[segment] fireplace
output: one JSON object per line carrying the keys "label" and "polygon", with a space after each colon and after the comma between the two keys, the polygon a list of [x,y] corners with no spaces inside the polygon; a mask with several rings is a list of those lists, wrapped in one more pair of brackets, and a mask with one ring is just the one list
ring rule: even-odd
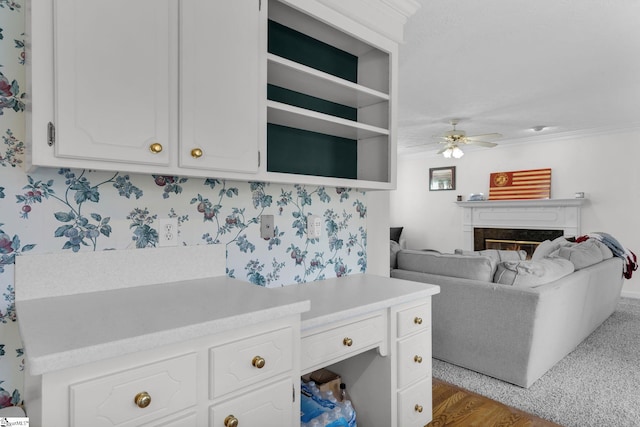
{"label": "fireplace", "polygon": [[[543,200],[483,201],[455,202],[464,209],[462,218],[463,234],[463,248],[467,250],[480,250],[485,248],[487,239],[492,240],[489,244],[491,248],[502,247],[510,249],[519,245],[530,254],[538,243],[547,239],[551,240],[560,236],[572,237],[579,236],[581,232],[580,228],[581,208],[587,199],[547,199]],[[486,235],[479,231],[480,237],[476,237],[476,230],[493,229],[495,234]],[[478,239],[482,241],[481,246],[476,243]]]}
{"label": "fireplace", "polygon": [[544,240],[551,240],[564,235],[563,230],[529,229],[517,229],[489,228],[479,227],[474,229],[474,250],[494,249],[501,250],[524,250],[527,254],[527,259],[530,259],[537,246]]}

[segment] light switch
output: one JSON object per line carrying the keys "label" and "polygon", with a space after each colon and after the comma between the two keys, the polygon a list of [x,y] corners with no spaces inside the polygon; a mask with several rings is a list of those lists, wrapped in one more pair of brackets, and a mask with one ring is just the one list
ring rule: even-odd
{"label": "light switch", "polygon": [[274,215],[261,215],[260,220],[260,230],[261,238],[267,240],[274,237]]}

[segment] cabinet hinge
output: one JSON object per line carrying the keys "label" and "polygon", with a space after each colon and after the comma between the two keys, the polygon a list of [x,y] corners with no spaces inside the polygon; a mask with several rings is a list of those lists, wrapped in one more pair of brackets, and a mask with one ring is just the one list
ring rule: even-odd
{"label": "cabinet hinge", "polygon": [[261,165],[261,153],[262,152],[258,151],[258,167],[262,166]]}
{"label": "cabinet hinge", "polygon": [[55,125],[51,122],[49,122],[47,128],[47,142],[49,146],[53,146],[55,143]]}
{"label": "cabinet hinge", "polygon": [[261,11],[261,8],[262,0],[260,0],[258,1],[259,5],[259,11]]}
{"label": "cabinet hinge", "polygon": [[293,403],[295,403],[296,399],[295,401],[296,393],[295,388],[296,387],[292,386],[292,395]]}

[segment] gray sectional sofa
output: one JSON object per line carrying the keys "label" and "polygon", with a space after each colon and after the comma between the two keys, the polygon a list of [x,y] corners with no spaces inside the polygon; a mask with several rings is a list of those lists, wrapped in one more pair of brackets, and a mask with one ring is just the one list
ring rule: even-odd
{"label": "gray sectional sofa", "polygon": [[391,254],[391,277],[440,285],[440,293],[433,298],[433,357],[527,388],[569,353],[613,313],[619,300],[623,279],[623,262],[601,244],[571,244],[562,238],[539,246],[531,260],[524,260],[523,254],[512,251],[486,251],[474,253],[443,254],[433,251],[399,250]]}

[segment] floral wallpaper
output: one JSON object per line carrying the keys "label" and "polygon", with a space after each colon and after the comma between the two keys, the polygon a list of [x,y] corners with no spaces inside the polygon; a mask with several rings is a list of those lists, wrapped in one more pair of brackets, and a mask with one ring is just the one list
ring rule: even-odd
{"label": "floral wallpaper", "polygon": [[[0,218],[0,403],[0,407],[20,404],[23,385],[24,358],[14,301],[14,257],[29,253],[96,251],[115,249],[156,247],[159,243],[158,219],[175,218],[178,225],[178,245],[217,244],[227,245],[227,275],[262,286],[274,287],[363,272],[366,268],[366,199],[364,193],[349,188],[331,188],[252,182],[238,182],[177,176],[148,175],[63,169],[40,169],[27,173],[23,167],[25,147],[25,99],[24,0],[0,0]],[[306,239],[306,217],[310,214],[321,216],[325,225],[320,239]],[[275,215],[275,237],[265,240],[260,237],[259,223],[261,214]]]}

